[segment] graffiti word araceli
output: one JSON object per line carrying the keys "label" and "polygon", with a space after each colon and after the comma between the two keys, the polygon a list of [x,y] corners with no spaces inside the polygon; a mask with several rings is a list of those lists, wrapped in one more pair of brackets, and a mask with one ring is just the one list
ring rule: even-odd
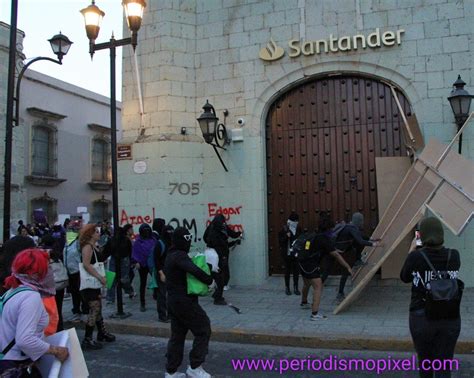
{"label": "graffiti word araceli", "polygon": [[120,222],[121,226],[128,223],[132,225],[140,225],[144,223],[152,224],[150,223],[152,223],[154,218],[155,218],[155,209],[153,206],[152,210],[152,214],[150,215],[128,215],[128,214],[123,208],[121,212]]}

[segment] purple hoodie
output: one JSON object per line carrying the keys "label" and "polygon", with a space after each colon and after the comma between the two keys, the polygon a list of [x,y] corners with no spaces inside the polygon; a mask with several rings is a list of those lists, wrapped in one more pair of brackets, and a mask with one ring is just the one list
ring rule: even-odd
{"label": "purple hoodie", "polygon": [[149,255],[153,250],[155,246],[156,242],[154,238],[143,239],[139,236],[136,240],[133,245],[132,257],[135,261],[139,263],[141,267],[147,267],[147,259]]}

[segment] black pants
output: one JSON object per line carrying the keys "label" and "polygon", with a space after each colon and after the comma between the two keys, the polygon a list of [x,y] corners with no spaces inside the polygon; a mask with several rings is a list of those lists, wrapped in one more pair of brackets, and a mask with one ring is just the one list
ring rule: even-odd
{"label": "black pants", "polygon": [[63,320],[62,311],[65,289],[59,289],[61,290],[56,290],[56,294],[55,297],[58,313],[58,321],[57,332],[64,330],[63,324]]}
{"label": "black pants", "polygon": [[161,282],[157,276],[157,278],[158,288],[153,289],[155,293],[157,304],[157,310],[159,318],[159,319],[164,320],[168,318],[167,303],[167,298],[166,283]]}
{"label": "black pants", "polygon": [[453,359],[455,346],[461,330],[461,318],[452,320],[428,320],[424,314],[424,310],[410,312],[409,321],[410,331],[418,357],[421,378],[442,378],[451,377],[451,371],[437,371],[435,376],[432,370],[423,372],[421,364],[423,360],[433,360],[438,359],[442,361],[446,359]]}
{"label": "black pants", "polygon": [[140,302],[143,307],[145,304],[145,295],[147,282],[147,278],[149,273],[149,271],[148,267],[140,267],[139,269],[140,283]]}
{"label": "black pants", "polygon": [[290,286],[290,275],[293,274],[293,280],[294,286],[298,286],[299,271],[299,267],[296,257],[286,255],[284,259],[285,265],[285,286],[289,288]]}
{"label": "black pants", "polygon": [[181,364],[183,359],[184,347],[186,335],[189,329],[194,337],[193,345],[189,355],[190,363],[191,368],[195,369],[204,363],[208,351],[208,347],[211,334],[210,320],[199,304],[197,298],[193,299],[185,297],[183,298],[169,298],[168,303],[168,311],[171,322],[171,335],[168,343],[166,371],[170,374],[175,373]]}
{"label": "black pants", "polygon": [[[88,314],[89,310],[86,302],[82,298],[80,292],[80,273],[78,272],[73,274],[69,274],[69,291],[71,295],[72,299],[73,306],[72,310],[73,314]],[[82,309],[81,307],[82,304]]]}

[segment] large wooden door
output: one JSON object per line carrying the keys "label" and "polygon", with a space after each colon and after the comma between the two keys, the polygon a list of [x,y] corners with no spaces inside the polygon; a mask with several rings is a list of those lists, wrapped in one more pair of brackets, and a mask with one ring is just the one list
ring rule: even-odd
{"label": "large wooden door", "polygon": [[[371,234],[378,221],[377,191],[376,184],[375,157],[396,156],[407,156],[402,136],[402,121],[389,87],[383,83],[371,78],[341,75],[309,81],[285,93],[272,104],[266,119],[266,138],[269,260],[270,274],[282,272],[282,260],[279,252],[277,235],[292,210],[300,215],[300,223],[303,229],[316,229],[319,219],[319,214],[324,211],[330,214],[334,221],[349,220],[352,213],[358,211],[364,213],[366,233]],[[410,113],[409,103],[402,94],[397,93],[406,114]]]}

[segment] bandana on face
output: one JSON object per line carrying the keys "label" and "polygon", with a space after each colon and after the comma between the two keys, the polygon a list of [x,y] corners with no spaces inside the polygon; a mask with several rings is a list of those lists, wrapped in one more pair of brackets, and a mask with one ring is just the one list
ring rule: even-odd
{"label": "bandana on face", "polygon": [[298,223],[299,222],[295,221],[288,220],[287,223],[289,229],[293,235],[296,235],[296,232]]}
{"label": "bandana on face", "polygon": [[38,277],[25,274],[20,274],[12,271],[12,276],[18,279],[22,284],[31,288],[40,293],[41,297],[46,297],[55,296],[56,292],[54,277],[52,270],[48,270],[47,274],[43,279],[39,279]]}

